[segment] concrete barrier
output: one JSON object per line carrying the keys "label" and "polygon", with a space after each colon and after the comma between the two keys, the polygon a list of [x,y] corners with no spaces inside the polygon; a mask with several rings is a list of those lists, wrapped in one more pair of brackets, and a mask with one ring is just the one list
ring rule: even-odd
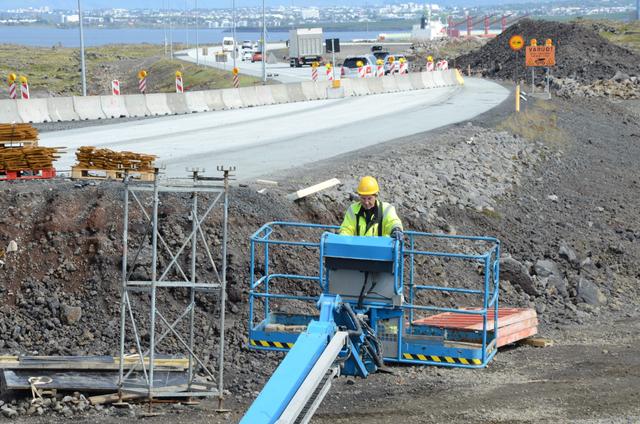
{"label": "concrete barrier", "polygon": [[195,91],[191,92],[188,92],[184,94],[188,110],[193,113],[198,112],[205,112],[209,110],[205,97],[204,91]]}
{"label": "concrete barrier", "polygon": [[208,108],[211,111],[216,111],[225,109],[225,105],[222,98],[221,90],[207,90],[203,91],[205,100]]}
{"label": "concrete barrier", "polygon": [[234,109],[243,107],[243,103],[240,97],[238,89],[232,88],[234,89],[225,89],[221,90],[221,96],[226,109]]}
{"label": "concrete barrier", "polygon": [[401,74],[403,75],[395,74],[397,75],[393,75],[396,80],[398,88],[401,91],[408,91],[413,90],[410,79],[409,78],[406,74]]}
{"label": "concrete barrier", "polygon": [[457,85],[452,78],[452,74],[450,71],[446,70],[441,73],[443,81],[445,86],[450,86]]}
{"label": "concrete barrier", "polygon": [[424,84],[425,88],[434,88],[436,87],[433,75],[433,72],[429,72],[425,71],[420,73]]}
{"label": "concrete barrier", "polygon": [[17,101],[13,99],[4,99],[0,101],[0,123],[22,123],[22,119],[18,113],[17,105]]}
{"label": "concrete barrier", "polygon": [[327,81],[318,81],[316,84],[316,91],[319,99],[327,99],[327,89],[331,87],[331,82]]}
{"label": "concrete barrier", "polygon": [[181,114],[185,114],[190,113],[190,109],[187,105],[186,99],[184,93],[167,93],[166,98],[167,104],[172,114],[176,115]]}
{"label": "concrete barrier", "polygon": [[134,94],[130,95],[123,95],[125,106],[130,117],[142,117],[149,116],[152,114],[149,110],[146,105],[146,99],[145,95],[141,94]]}
{"label": "concrete barrier", "polygon": [[366,79],[370,94],[380,94],[385,92],[384,89],[382,79],[377,77],[375,78],[370,78]]}
{"label": "concrete barrier", "polygon": [[168,105],[167,98],[166,94],[162,93],[153,93],[151,94],[145,94],[145,100],[146,106],[150,113],[150,115],[168,115],[172,113],[172,112]]}
{"label": "concrete barrier", "polygon": [[351,97],[356,95],[353,89],[353,79],[347,78],[340,80],[340,86],[342,89],[344,98],[345,97]]}
{"label": "concrete barrier", "polygon": [[443,87],[446,85],[443,78],[443,71],[434,71],[433,74],[434,81],[436,88]]}
{"label": "concrete barrier", "polygon": [[289,102],[296,102],[303,101],[307,100],[302,90],[301,83],[289,83],[291,84],[286,84],[286,86]]}
{"label": "concrete barrier", "polygon": [[258,100],[262,105],[271,105],[276,103],[271,90],[268,86],[259,85],[255,87]]}
{"label": "concrete barrier", "polygon": [[408,74],[408,75],[411,85],[413,89],[424,89],[425,87],[424,82],[423,82],[421,73],[415,72],[413,72]]}
{"label": "concrete barrier", "polygon": [[253,86],[249,86],[247,87],[243,87],[238,89],[238,93],[244,107],[254,107],[260,105],[255,87]]}
{"label": "concrete barrier", "polygon": [[271,92],[272,96],[274,100],[277,104],[285,103],[289,103],[289,98],[287,88],[285,84],[276,84],[268,86]]}
{"label": "concrete barrier", "polygon": [[76,121],[80,119],[80,118],[74,107],[74,103],[72,97],[49,97],[47,100],[47,107],[50,118],[53,122]]}
{"label": "concrete barrier", "polygon": [[302,92],[306,99],[307,100],[317,100],[319,99],[318,94],[315,87],[316,83],[312,81],[304,81],[306,82],[301,82],[300,85]]}
{"label": "concrete barrier", "polygon": [[383,91],[386,93],[399,91],[397,83],[395,77],[392,75],[386,75],[381,78],[383,87]]}
{"label": "concrete barrier", "polygon": [[100,96],[72,96],[74,109],[78,115],[81,120],[85,120],[106,119],[106,115],[103,113],[100,101]]}
{"label": "concrete barrier", "polygon": [[124,96],[104,95],[100,97],[101,107],[103,112],[107,118],[114,118],[129,117],[129,113],[127,110],[125,103]]}
{"label": "concrete barrier", "polygon": [[18,99],[16,102],[18,113],[24,123],[36,123],[49,122],[51,119],[48,112],[48,107],[46,98],[34,98],[27,100]]}
{"label": "concrete barrier", "polygon": [[355,95],[358,96],[369,95],[370,93],[367,81],[369,78],[366,79],[362,78],[357,78],[359,79],[354,79],[350,82],[352,82],[352,88]]}

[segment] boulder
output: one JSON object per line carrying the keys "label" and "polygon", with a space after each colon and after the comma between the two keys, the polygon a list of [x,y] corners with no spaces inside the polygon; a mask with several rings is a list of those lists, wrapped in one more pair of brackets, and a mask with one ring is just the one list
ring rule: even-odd
{"label": "boulder", "polygon": [[515,286],[519,286],[525,293],[535,296],[539,294],[534,282],[527,269],[523,264],[511,257],[505,257],[500,259],[500,275],[501,279],[510,281]]}
{"label": "boulder", "polygon": [[596,306],[605,304],[607,300],[606,296],[600,291],[596,284],[585,278],[581,277],[578,283],[577,288],[577,292],[576,299],[585,303]]}
{"label": "boulder", "polygon": [[577,255],[575,251],[571,248],[564,242],[562,242],[559,249],[559,256],[567,261],[574,266],[578,265],[579,264],[579,260]]}
{"label": "boulder", "polygon": [[534,268],[535,274],[542,278],[549,277],[550,275],[554,275],[562,277],[562,273],[559,268],[558,264],[555,261],[547,259],[542,260],[538,260],[535,264]]}
{"label": "boulder", "polygon": [[81,319],[82,313],[82,307],[76,307],[63,304],[60,311],[60,318],[63,323],[68,325],[77,323]]}

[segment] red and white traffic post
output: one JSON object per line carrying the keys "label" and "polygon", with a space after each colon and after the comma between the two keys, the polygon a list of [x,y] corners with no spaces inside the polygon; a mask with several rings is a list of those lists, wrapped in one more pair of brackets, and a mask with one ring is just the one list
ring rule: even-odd
{"label": "red and white traffic post", "polygon": [[16,99],[17,97],[17,90],[16,81],[17,77],[15,73],[10,73],[8,76],[9,97],[11,99]]}
{"label": "red and white traffic post", "polygon": [[399,63],[400,63],[399,68],[399,72],[400,74],[404,74],[408,73],[406,59],[402,58],[400,58]]}
{"label": "red and white traffic post", "polygon": [[326,70],[326,76],[328,81],[333,81],[333,76],[331,63],[327,63],[325,66]]}
{"label": "red and white traffic post", "polygon": [[23,76],[20,77],[21,89],[21,97],[23,100],[27,100],[31,97],[30,96],[27,77]]}
{"label": "red and white traffic post", "polygon": [[236,67],[234,67],[232,71],[233,77],[233,87],[235,88],[239,88],[240,84],[239,83],[239,69]]}
{"label": "red and white traffic post", "polygon": [[147,86],[147,82],[146,81],[148,73],[144,70],[142,70],[138,72],[139,83],[138,85],[139,91],[143,94],[145,94]]}
{"label": "red and white traffic post", "polygon": [[379,58],[376,62],[377,66],[376,71],[376,77],[380,77],[384,76],[384,61],[380,59]]}
{"label": "red and white traffic post", "polygon": [[430,72],[431,72],[435,70],[435,65],[433,61],[429,61],[428,63],[427,61],[426,70]]}
{"label": "red and white traffic post", "polygon": [[112,80],[111,85],[111,87],[112,95],[116,95],[116,96],[121,94],[120,88],[120,84],[119,80]]}
{"label": "red and white traffic post", "polygon": [[395,58],[394,56],[390,56],[388,59],[390,65],[389,74],[392,75],[396,72],[396,63]]}
{"label": "red and white traffic post", "polygon": [[184,93],[184,88],[182,75],[181,71],[176,71],[175,76],[175,81],[176,93]]}
{"label": "red and white traffic post", "polygon": [[358,73],[359,78],[364,78],[366,75],[366,67],[365,69],[364,64],[362,61],[358,61],[357,63],[357,67]]}
{"label": "red and white traffic post", "polygon": [[313,62],[312,65],[311,76],[313,81],[316,82],[317,82],[318,78],[318,73],[317,69],[319,65],[319,63],[317,62]]}

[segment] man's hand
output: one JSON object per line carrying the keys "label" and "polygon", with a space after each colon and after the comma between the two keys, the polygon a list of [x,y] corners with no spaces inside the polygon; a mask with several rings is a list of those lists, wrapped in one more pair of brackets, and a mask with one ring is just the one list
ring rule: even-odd
{"label": "man's hand", "polygon": [[399,228],[397,227],[393,229],[391,233],[391,237],[397,240],[402,243],[404,240],[404,236],[403,231]]}

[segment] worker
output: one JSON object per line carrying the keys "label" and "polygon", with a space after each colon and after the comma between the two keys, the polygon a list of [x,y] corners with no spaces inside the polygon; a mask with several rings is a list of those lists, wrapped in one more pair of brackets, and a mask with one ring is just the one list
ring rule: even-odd
{"label": "worker", "polygon": [[347,210],[341,226],[339,234],[344,235],[371,236],[390,236],[400,241],[403,241],[403,229],[401,221],[397,215],[394,206],[378,199],[379,187],[377,180],[371,176],[364,176],[360,181],[358,185],[357,192],[359,196],[359,201],[352,204]]}

